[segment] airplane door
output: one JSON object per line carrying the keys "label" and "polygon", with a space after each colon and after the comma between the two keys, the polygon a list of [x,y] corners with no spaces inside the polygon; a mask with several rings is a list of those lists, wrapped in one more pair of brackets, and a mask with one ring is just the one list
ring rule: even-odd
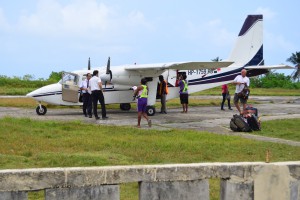
{"label": "airplane door", "polygon": [[63,73],[62,82],[62,100],[64,101],[76,103],[79,101],[79,92],[78,94],[79,88],[78,84],[79,82],[79,76],[76,74],[65,72]]}
{"label": "airplane door", "polygon": [[167,79],[168,83],[169,84],[173,86],[177,86],[176,84],[177,80],[178,76],[177,78],[178,74],[177,70],[168,70],[168,75]]}

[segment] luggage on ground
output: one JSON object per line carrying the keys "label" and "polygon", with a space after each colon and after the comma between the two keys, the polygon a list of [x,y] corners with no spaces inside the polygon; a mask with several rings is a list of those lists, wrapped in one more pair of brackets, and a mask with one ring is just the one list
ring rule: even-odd
{"label": "luggage on ground", "polygon": [[253,131],[259,131],[261,129],[259,120],[258,119],[256,116],[257,115],[251,115],[251,116],[247,118],[247,122],[250,127]]}
{"label": "luggage on ground", "polygon": [[250,113],[255,114],[256,117],[258,117],[258,109],[253,107],[250,105],[248,105],[245,110],[246,110],[246,112]]}
{"label": "luggage on ground", "polygon": [[231,130],[236,131],[249,132],[253,131],[252,130],[247,122],[246,118],[243,117],[239,115],[235,114],[234,116],[233,114],[233,117],[230,122],[230,126]]}

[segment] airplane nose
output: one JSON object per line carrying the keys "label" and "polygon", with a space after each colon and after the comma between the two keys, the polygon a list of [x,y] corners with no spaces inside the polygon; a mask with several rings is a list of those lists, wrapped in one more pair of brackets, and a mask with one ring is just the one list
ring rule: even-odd
{"label": "airplane nose", "polygon": [[33,92],[29,92],[31,93],[26,94],[26,97],[33,97]]}
{"label": "airplane nose", "polygon": [[37,90],[35,90],[31,92],[27,94],[26,93],[26,97],[33,97],[37,94]]}

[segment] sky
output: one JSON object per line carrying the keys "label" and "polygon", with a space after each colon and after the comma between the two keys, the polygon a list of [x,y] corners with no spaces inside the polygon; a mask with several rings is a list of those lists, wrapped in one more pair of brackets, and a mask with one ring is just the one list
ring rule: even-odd
{"label": "sky", "polygon": [[[264,57],[266,65],[285,64],[293,65],[285,60],[300,49],[300,28],[297,24],[299,17],[298,13],[300,5],[300,0],[288,0],[282,1],[260,0],[245,1],[237,0],[215,0],[205,1],[187,0],[183,1],[175,0],[60,0],[0,0],[0,75],[10,77],[17,76],[32,75],[35,79],[48,78],[51,72],[70,71],[87,68],[88,60],[90,56],[92,68],[106,65],[108,57],[111,56],[111,65],[160,63],[165,62],[200,61],[210,61],[218,56],[222,61],[228,58],[245,18],[250,14],[263,14],[264,22]],[[292,74],[291,70],[280,70],[279,73]]]}

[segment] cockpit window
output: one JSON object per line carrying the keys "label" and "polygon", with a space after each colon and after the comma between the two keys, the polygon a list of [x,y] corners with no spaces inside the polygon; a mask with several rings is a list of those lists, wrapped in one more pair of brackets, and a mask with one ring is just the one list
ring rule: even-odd
{"label": "cockpit window", "polygon": [[78,85],[78,76],[77,76],[73,74],[65,73],[64,72],[62,80],[60,81],[62,84],[71,85]]}

